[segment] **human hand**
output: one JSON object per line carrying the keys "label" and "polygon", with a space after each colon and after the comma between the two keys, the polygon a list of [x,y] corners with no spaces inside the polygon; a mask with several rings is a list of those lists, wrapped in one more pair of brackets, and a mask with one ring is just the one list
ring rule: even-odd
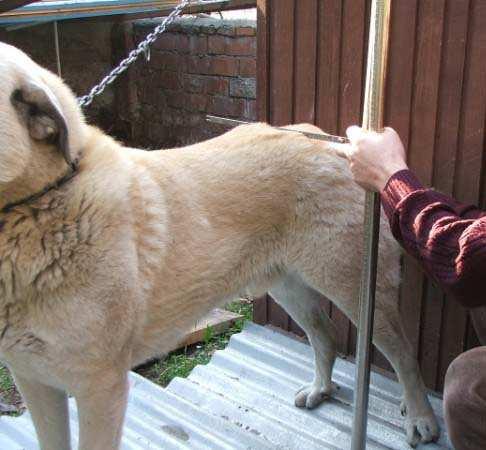
{"label": "human hand", "polygon": [[372,132],[366,131],[357,126],[352,126],[347,129],[346,133],[351,143],[340,147],[339,152],[345,156],[349,160],[351,172],[356,183],[365,189],[375,191],[382,191],[385,187],[390,177],[397,172],[407,168],[405,152],[402,142],[396,131],[391,128],[387,128],[381,133]]}

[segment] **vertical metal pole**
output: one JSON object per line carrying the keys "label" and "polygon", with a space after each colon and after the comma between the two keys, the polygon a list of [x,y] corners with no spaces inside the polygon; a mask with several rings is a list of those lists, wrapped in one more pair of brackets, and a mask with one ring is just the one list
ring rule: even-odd
{"label": "vertical metal pole", "polygon": [[[360,292],[360,307],[358,331],[357,360],[357,369],[355,385],[352,450],[364,450],[366,446],[366,433],[367,427],[372,338],[374,317],[380,216],[380,199],[377,193],[367,192],[365,204],[364,239],[364,253]],[[362,128],[372,131],[381,131],[383,126],[384,91],[388,45],[391,0],[373,0],[371,10],[371,16],[365,94]]]}
{"label": "vertical metal pole", "polygon": [[59,42],[58,25],[57,21],[53,21],[54,33],[55,48],[56,56],[56,60],[58,76],[62,77],[61,65],[60,54]]}

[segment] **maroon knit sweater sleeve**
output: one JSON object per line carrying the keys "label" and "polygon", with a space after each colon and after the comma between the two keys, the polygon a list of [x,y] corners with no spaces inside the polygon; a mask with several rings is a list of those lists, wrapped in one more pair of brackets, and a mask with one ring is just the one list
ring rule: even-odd
{"label": "maroon knit sweater sleeve", "polygon": [[405,249],[409,253],[419,260],[427,273],[437,281],[447,293],[449,293],[465,306],[470,307],[486,305],[486,214],[473,206],[462,204],[445,195],[431,189],[424,188],[410,170],[402,170],[392,176],[381,194],[383,206],[390,223],[392,233]]}

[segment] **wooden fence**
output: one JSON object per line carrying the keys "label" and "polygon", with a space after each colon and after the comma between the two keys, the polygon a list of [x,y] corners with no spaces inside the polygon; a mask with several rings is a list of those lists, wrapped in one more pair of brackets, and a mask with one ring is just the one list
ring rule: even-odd
{"label": "wooden fence", "polygon": [[[397,129],[407,147],[409,164],[424,183],[463,201],[486,206],[486,161],[483,157],[485,145],[486,99],[486,0],[393,0],[390,56],[386,101],[386,124]],[[343,134],[348,125],[360,123],[370,4],[370,0],[258,0],[258,118],[277,124],[311,122],[332,133]],[[420,362],[427,385],[432,389],[441,390],[446,369],[454,357],[478,343],[467,311],[455,302],[445,297],[439,289],[426,279],[415,262],[406,256],[404,260],[400,305],[406,327]],[[261,323],[271,323],[287,330],[298,331],[296,324],[268,297],[256,304],[255,319]],[[339,350],[347,355],[353,353],[356,341],[356,330],[335,306],[328,304],[328,309],[339,330]],[[388,368],[382,356],[375,352],[374,364]]]}

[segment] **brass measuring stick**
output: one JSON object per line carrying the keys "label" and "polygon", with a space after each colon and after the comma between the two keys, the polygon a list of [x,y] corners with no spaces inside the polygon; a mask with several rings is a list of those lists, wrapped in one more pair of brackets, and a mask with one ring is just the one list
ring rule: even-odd
{"label": "brass measuring stick", "polygon": [[[354,396],[354,414],[352,443],[351,450],[364,450],[366,446],[370,375],[372,338],[374,318],[380,215],[380,199],[377,193],[367,192],[365,202],[364,239],[364,255],[362,269],[360,292],[360,306],[358,330],[357,359],[356,365],[357,369]],[[389,36],[390,14],[391,0],[373,0],[372,4],[367,65],[363,118],[362,127],[367,130],[382,132],[383,126],[384,93]]]}

